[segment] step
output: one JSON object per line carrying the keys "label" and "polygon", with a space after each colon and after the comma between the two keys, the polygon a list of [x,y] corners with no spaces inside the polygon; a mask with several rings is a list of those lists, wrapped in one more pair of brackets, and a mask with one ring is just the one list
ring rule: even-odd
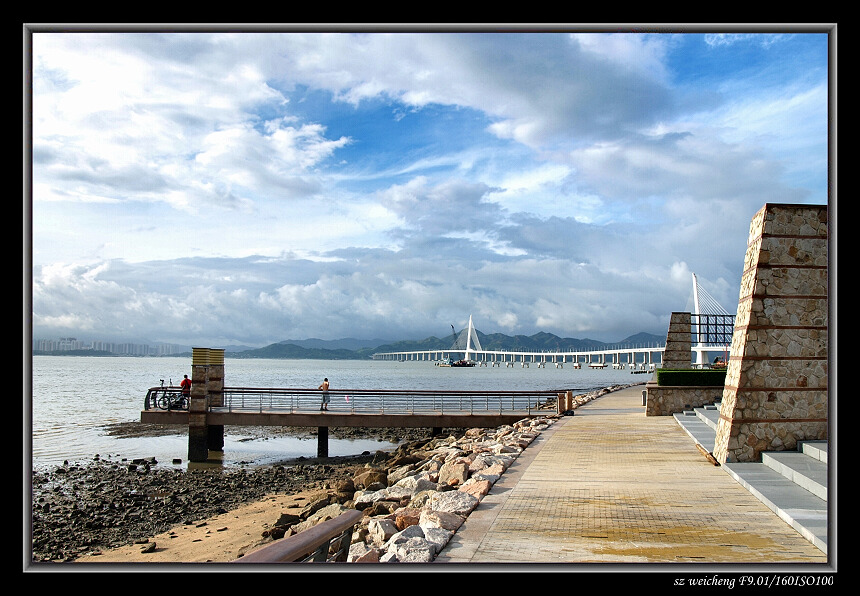
{"label": "step", "polygon": [[816,496],[779,472],[761,463],[727,463],[722,466],[726,472],[808,540],[817,546],[822,552],[827,553],[827,501]]}
{"label": "step", "polygon": [[[827,554],[827,441],[800,441],[797,451],[763,452],[761,462],[723,464],[722,468],[751,493],[808,540]],[[713,453],[716,435],[716,420],[719,416],[718,407],[705,407],[674,414],[674,418],[684,431],[699,445],[709,453]]]}
{"label": "step", "polygon": [[716,433],[713,427],[709,425],[706,421],[697,416],[692,412],[674,413],[675,419],[681,427],[695,442],[703,447],[708,453],[712,453],[714,449]]}
{"label": "step", "polygon": [[720,412],[718,408],[712,405],[694,408],[694,412],[698,418],[702,419],[707,424],[716,432],[718,425]]}
{"label": "step", "polygon": [[828,442],[825,440],[813,440],[811,441],[804,441],[800,442],[800,450],[804,453],[826,464],[828,463]]}
{"label": "step", "polygon": [[762,464],[774,470],[801,487],[823,500],[827,500],[827,492],[828,468],[827,464],[806,454],[799,451],[783,451],[779,452],[762,452]]}

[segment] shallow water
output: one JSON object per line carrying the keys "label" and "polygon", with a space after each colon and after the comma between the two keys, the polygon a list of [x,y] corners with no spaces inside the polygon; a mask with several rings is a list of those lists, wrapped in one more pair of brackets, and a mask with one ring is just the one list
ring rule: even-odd
{"label": "shallow water", "polygon": [[[184,463],[187,458],[187,430],[178,428],[176,434],[156,437],[111,437],[106,430],[113,424],[139,421],[147,389],[163,383],[177,385],[182,376],[191,372],[191,358],[34,356],[32,360],[32,386],[25,396],[28,414],[25,424],[25,449],[34,469],[70,461],[91,460],[97,454],[103,459],[115,460],[151,457],[168,464],[178,458]],[[327,376],[333,389],[432,389],[455,390],[489,389],[522,390],[570,390],[581,393],[615,384],[626,384],[644,381],[644,376],[610,368],[600,370],[546,367],[501,367],[443,368],[429,362],[294,360],[270,359],[231,359],[228,355],[225,359],[225,385],[232,387],[271,387],[314,388]],[[229,427],[225,431],[225,446],[220,465],[228,466],[268,464],[297,457],[316,457],[316,438],[244,436]],[[348,440],[329,437],[329,456],[353,455],[393,447],[390,443],[373,440]]]}

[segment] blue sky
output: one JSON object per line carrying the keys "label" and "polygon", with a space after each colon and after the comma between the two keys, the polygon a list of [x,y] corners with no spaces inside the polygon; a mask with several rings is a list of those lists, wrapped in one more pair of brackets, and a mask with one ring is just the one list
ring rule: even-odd
{"label": "blue sky", "polygon": [[253,31],[32,32],[32,194],[26,198],[31,220],[33,335],[177,343],[211,347],[234,344],[261,346],[284,339],[345,338],[419,339],[465,325],[470,314],[481,332],[531,335],[537,332],[614,341],[641,331],[665,336],[670,312],[691,309],[692,275],[731,313],[736,309],[749,221],[765,203],[828,203],[828,34],[800,29],[768,33],[709,33],[493,32],[478,28],[471,32]]}

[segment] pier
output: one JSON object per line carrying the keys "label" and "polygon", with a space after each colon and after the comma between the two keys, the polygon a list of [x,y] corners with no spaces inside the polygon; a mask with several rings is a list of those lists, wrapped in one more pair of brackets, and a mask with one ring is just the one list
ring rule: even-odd
{"label": "pier", "polygon": [[[444,428],[488,428],[512,423],[527,417],[539,415],[538,411],[549,403],[564,404],[565,391],[437,391],[352,389],[328,390],[332,405],[330,410],[321,410],[322,391],[309,389],[224,387],[224,350],[194,347],[192,357],[192,388],[187,410],[158,408],[159,397],[178,397],[179,388],[154,387],[148,390],[141,415],[141,423],[187,425],[189,436],[188,460],[195,462],[207,462],[210,450],[223,451],[225,426],[277,426],[316,427],[318,436],[317,456],[328,457],[328,431],[329,427],[412,428],[430,428],[436,435]],[[513,352],[482,349],[470,315],[468,326],[449,350],[430,350],[373,354],[374,360],[429,361],[439,365],[458,352],[472,366],[513,366],[545,368],[548,364],[556,367],[629,369],[632,374],[653,372],[663,360],[665,346],[609,349],[574,352]],[[699,367],[708,366],[707,349],[717,349],[722,355],[727,347],[713,343],[713,325],[706,322],[711,315],[690,315],[698,340],[679,357],[688,363],[699,360]],[[720,328],[731,337],[731,316]]]}
{"label": "pier", "polygon": [[[192,403],[188,410],[164,410],[156,406],[159,397],[178,393],[178,388],[154,387],[148,390],[141,413],[141,423],[189,425],[189,460],[206,462],[209,450],[223,450],[224,428],[228,426],[283,426],[314,427],[318,429],[317,457],[328,457],[328,431],[329,427],[412,428],[429,428],[436,435],[444,428],[484,428],[513,423],[524,418],[546,413],[547,403],[557,401],[560,395],[555,391],[444,391],[343,389],[328,391],[331,401],[328,410],[320,411],[321,391],[308,389],[219,387],[208,384],[218,401],[204,400]],[[192,432],[195,422],[206,429]]]}

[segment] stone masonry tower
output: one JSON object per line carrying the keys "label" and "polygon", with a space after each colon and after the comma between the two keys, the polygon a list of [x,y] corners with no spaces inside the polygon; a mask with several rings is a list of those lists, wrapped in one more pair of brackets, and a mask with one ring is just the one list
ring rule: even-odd
{"label": "stone masonry tower", "polygon": [[761,452],[795,449],[799,441],[828,438],[828,236],[827,207],[823,205],[766,204],[752,219],[728,366],[714,451],[715,458],[721,463],[759,461]]}
{"label": "stone masonry tower", "polygon": [[662,368],[675,370],[692,369],[691,334],[691,314],[687,312],[673,312],[671,314],[666,343],[662,359]]}

